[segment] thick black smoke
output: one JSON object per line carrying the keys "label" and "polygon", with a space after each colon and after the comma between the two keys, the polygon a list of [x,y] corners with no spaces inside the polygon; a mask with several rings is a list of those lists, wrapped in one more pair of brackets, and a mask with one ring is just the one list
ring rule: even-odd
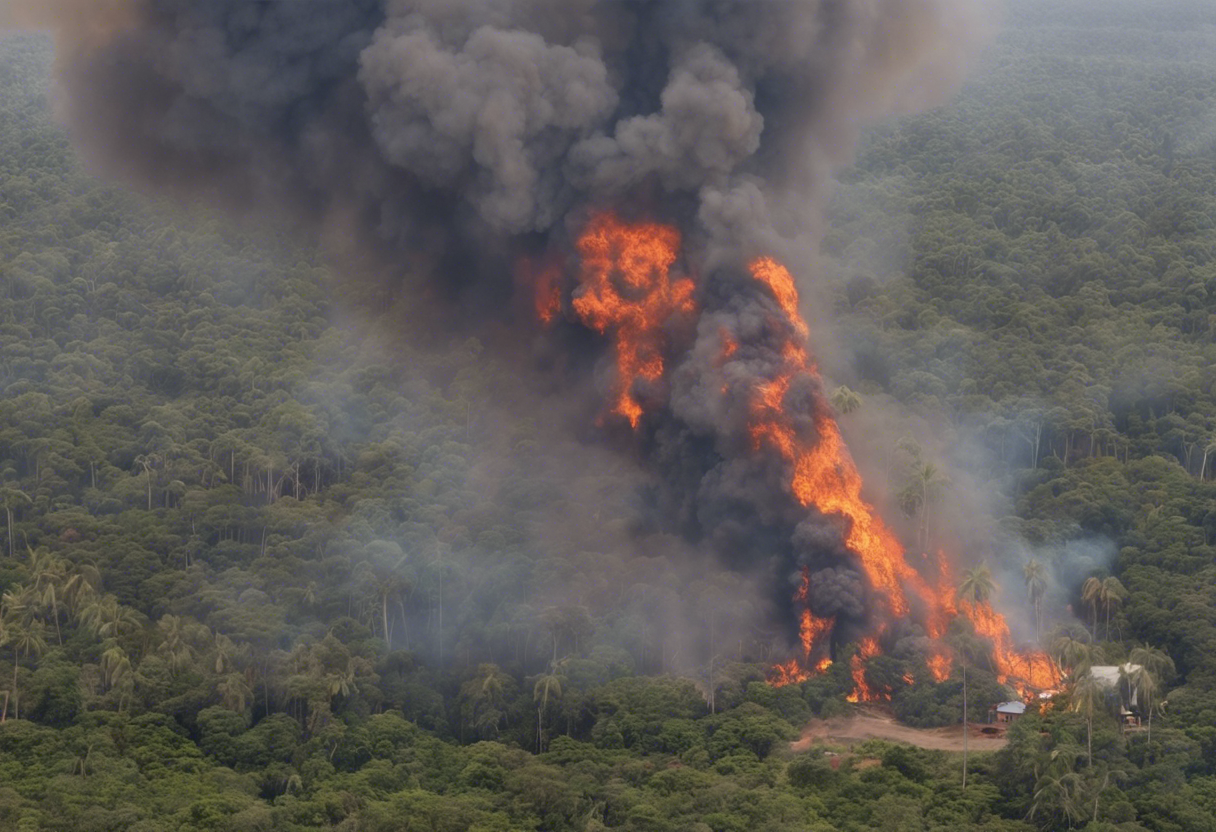
{"label": "thick black smoke", "polygon": [[[10,8],[59,31],[60,108],[75,139],[99,168],[155,192],[217,201],[232,209],[275,212],[325,228],[340,219],[361,251],[373,250],[411,303],[438,301],[468,321],[505,307],[520,285],[510,262],[524,253],[565,251],[587,212],[605,207],[680,225],[702,313],[694,332],[675,345],[666,386],[638,394],[661,409],[645,423],[642,440],[661,479],[654,522],[741,563],[768,563],[786,597],[784,575],[813,570],[812,603],[823,616],[863,617],[865,584],[841,543],[836,522],[807,515],[791,498],[783,462],[756,455],[746,441],[747,402],[711,394],[722,378],[769,379],[778,372],[789,333],[771,295],[745,276],[743,264],[761,253],[804,265],[831,171],[847,162],[857,131],[868,119],[932,103],[953,85],[985,19],[978,0],[96,0],[19,4]],[[796,380],[785,401],[814,435],[814,402],[823,398],[809,377]],[[720,358],[723,329],[742,346],[726,367]]]}

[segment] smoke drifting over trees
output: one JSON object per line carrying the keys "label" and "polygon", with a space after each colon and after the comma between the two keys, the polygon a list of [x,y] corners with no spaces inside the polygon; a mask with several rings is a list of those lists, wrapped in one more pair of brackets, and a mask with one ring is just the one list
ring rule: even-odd
{"label": "smoke drifting over trees", "polygon": [[76,139],[107,168],[155,189],[191,189],[275,209],[307,207],[314,215],[347,203],[358,206],[370,236],[405,247],[440,226],[453,244],[552,230],[577,207],[624,199],[686,200],[708,245],[769,249],[777,232],[794,237],[805,225],[828,171],[848,158],[856,130],[865,119],[935,101],[952,85],[982,20],[982,4],[945,0],[862,2],[401,2],[310,0],[175,2],[130,0],[126,3],[17,5],[17,13],[59,27],[63,109]]}
{"label": "smoke drifting over trees", "polygon": [[[764,254],[804,267],[830,173],[848,160],[856,133],[868,119],[933,103],[953,87],[988,21],[985,5],[964,0],[807,0],[803,2],[452,0],[132,0],[102,4],[15,5],[17,18],[48,23],[59,31],[60,107],[73,135],[100,169],[155,192],[280,214],[324,227],[339,215],[361,253],[370,252],[412,304],[438,299],[459,320],[483,321],[492,309],[518,309],[511,295],[534,292],[538,273],[511,268],[523,256],[543,255],[567,269],[574,260],[572,240],[595,212],[606,210],[671,224],[683,235],[677,269],[694,282],[699,315],[691,332],[659,330],[671,369],[662,379],[642,375],[635,393],[655,414],[638,439],[661,480],[654,525],[719,551],[737,566],[774,571],[784,598],[805,567],[815,571],[809,601],[818,614],[863,618],[866,584],[834,526],[827,528],[789,495],[788,460],[747,447],[754,394],[788,372],[788,346],[802,322],[770,290],[745,275],[744,264]],[[813,441],[824,398],[814,371],[794,370],[779,401],[803,441]],[[722,378],[749,394],[714,395]],[[548,337],[563,348],[570,339],[561,326]],[[723,337],[742,348],[723,362]],[[510,321],[507,328],[520,332],[534,324]]]}

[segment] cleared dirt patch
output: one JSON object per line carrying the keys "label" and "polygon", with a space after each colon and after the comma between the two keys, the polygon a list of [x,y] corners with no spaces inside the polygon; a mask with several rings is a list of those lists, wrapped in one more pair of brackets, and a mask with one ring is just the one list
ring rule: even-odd
{"label": "cleared dirt patch", "polygon": [[[814,720],[804,728],[800,739],[791,744],[792,751],[805,751],[816,743],[846,744],[872,739],[879,739],[910,744],[925,749],[962,752],[963,748],[962,726],[930,729],[918,729],[899,724],[890,713],[877,708],[864,708],[851,715],[824,720]],[[968,746],[970,751],[977,752],[996,751],[1007,744],[1002,731],[991,732],[996,726],[972,723],[968,728]]]}

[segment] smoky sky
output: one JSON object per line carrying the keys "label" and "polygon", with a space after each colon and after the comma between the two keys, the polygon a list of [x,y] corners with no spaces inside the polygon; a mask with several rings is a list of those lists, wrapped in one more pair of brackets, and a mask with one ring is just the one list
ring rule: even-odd
{"label": "smoky sky", "polygon": [[[683,269],[696,281],[701,316],[694,330],[673,343],[668,379],[644,396],[659,404],[640,441],[657,476],[654,522],[715,550],[735,564],[776,561],[775,576],[813,569],[812,603],[824,614],[862,617],[864,582],[840,544],[838,523],[808,515],[791,499],[781,461],[755,456],[742,440],[744,405],[708,395],[712,377],[768,378],[781,366],[780,345],[788,339],[772,297],[740,277],[742,264],[760,254],[778,255],[811,281],[809,252],[832,172],[849,161],[856,134],[869,120],[934,104],[953,88],[986,28],[988,7],[973,0],[179,0],[9,3],[17,19],[57,31],[58,108],[83,154],[101,172],[157,194],[324,225],[340,215],[360,248],[372,248],[412,303],[439,296],[459,309],[471,298],[491,298],[497,306],[520,287],[510,261],[522,252],[565,251],[587,212],[607,208],[677,224],[685,237]],[[792,386],[787,406],[802,414],[810,435],[822,393],[810,378]],[[720,331],[732,331],[742,348],[726,368],[717,357]]]}

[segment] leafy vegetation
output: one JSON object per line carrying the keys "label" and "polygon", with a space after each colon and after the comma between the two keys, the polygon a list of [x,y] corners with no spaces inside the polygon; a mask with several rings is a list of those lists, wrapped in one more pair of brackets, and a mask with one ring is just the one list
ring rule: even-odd
{"label": "leafy vegetation", "polygon": [[[706,668],[688,673],[663,614],[673,584],[710,610],[704,642],[748,617],[726,577],[683,579],[665,558],[638,556],[607,565],[598,530],[553,541],[533,532],[548,516],[587,513],[581,494],[597,494],[594,530],[627,529],[634,516],[629,476],[614,470],[580,471],[574,488],[534,449],[547,437],[542,419],[515,418],[504,433],[484,412],[508,383],[476,341],[438,355],[404,349],[394,356],[335,323],[326,268],[313,250],[278,230],[235,231],[204,215],[185,223],[84,175],[48,111],[49,45],[31,36],[0,40],[0,662],[0,827],[24,830],[744,830],[1210,830],[1216,817],[1216,598],[1216,107],[1211,12],[1190,3],[1145,18],[1137,4],[1110,4],[1122,26],[1094,31],[1073,2],[1047,27],[1039,4],[1016,5],[986,68],[955,105],[871,132],[833,207],[822,251],[849,356],[834,402],[859,417],[888,403],[941,427],[947,464],[1009,502],[999,532],[1048,552],[1012,586],[981,565],[964,576],[965,594],[1017,602],[1070,677],[1051,709],[1018,721],[1000,753],[970,756],[965,790],[958,756],[874,742],[791,755],[787,744],[810,717],[842,715],[852,686],[847,659],[798,686],[769,687],[761,657],[776,635],[709,648]],[[958,724],[964,696],[961,674],[934,685],[913,650],[870,659],[871,680],[903,680],[890,706],[911,726]],[[928,551],[952,484],[917,448],[907,445],[906,536]],[[1118,556],[1063,588],[1077,616],[1066,630],[1041,609],[1068,541],[1108,539]],[[973,633],[956,623],[949,641],[966,658],[968,711],[981,714],[1006,696]],[[1089,665],[1132,664],[1116,691],[1093,684]],[[1125,732],[1115,712],[1133,689],[1147,725]],[[579,571],[602,578],[602,592],[572,598],[564,576]],[[497,477],[480,470],[479,448],[502,444]]]}

